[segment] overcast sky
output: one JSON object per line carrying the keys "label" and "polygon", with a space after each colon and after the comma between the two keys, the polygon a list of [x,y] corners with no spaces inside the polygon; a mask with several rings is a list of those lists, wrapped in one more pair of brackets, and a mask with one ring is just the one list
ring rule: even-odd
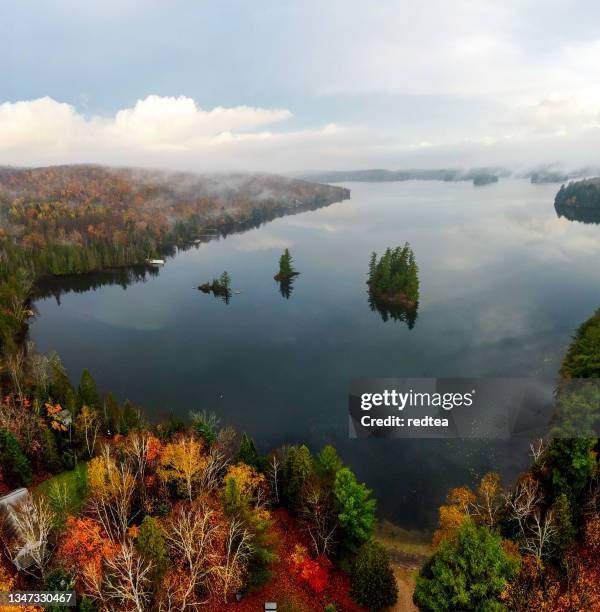
{"label": "overcast sky", "polygon": [[239,169],[288,172],[321,169],[429,167],[459,167],[500,163],[515,165],[560,162],[569,167],[600,162],[600,3],[590,0],[553,2],[546,0],[396,0],[308,0],[288,1],[174,0],[23,0],[0,2],[0,164],[31,165],[73,162],[95,162],[204,170]]}

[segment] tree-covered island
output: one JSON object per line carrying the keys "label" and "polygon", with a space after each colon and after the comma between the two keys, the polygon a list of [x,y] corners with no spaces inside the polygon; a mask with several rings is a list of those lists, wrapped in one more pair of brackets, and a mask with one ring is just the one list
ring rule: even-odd
{"label": "tree-covered island", "polygon": [[372,253],[369,265],[368,283],[370,297],[379,302],[402,305],[415,308],[418,304],[419,296],[419,287],[418,268],[414,254],[409,244],[405,243],[404,247],[397,247],[393,250],[388,248],[380,259],[375,252]]}
{"label": "tree-covered island", "polygon": [[198,286],[199,290],[205,293],[213,293],[214,296],[219,297],[224,297],[226,302],[231,295],[231,279],[227,271],[224,271],[217,280],[217,277],[210,282],[204,283]]}
{"label": "tree-covered island", "polygon": [[279,260],[279,272],[273,277],[277,281],[288,281],[294,277],[300,274],[293,267],[293,261],[292,257],[288,248],[286,248],[281,256]]}
{"label": "tree-covered island", "polygon": [[555,207],[557,211],[561,209],[565,210],[579,208],[600,209],[600,178],[594,178],[577,181],[572,181],[567,185],[562,185],[555,198]]}

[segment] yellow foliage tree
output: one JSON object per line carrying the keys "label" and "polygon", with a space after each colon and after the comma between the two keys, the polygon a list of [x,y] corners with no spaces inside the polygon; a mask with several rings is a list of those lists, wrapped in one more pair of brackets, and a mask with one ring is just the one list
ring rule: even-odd
{"label": "yellow foliage tree", "polygon": [[162,452],[157,472],[160,478],[167,483],[172,483],[176,486],[178,493],[192,501],[195,489],[209,460],[208,456],[203,453],[203,443],[191,436],[185,436],[174,442],[166,445]]}

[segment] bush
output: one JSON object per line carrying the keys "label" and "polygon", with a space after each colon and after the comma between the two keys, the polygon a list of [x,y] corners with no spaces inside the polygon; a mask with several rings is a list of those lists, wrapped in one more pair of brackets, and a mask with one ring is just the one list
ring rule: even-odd
{"label": "bush", "polygon": [[377,542],[370,540],[361,546],[356,558],[351,576],[351,596],[357,603],[374,611],[383,610],[392,606],[396,603],[398,595],[396,581],[390,565],[387,551]]}

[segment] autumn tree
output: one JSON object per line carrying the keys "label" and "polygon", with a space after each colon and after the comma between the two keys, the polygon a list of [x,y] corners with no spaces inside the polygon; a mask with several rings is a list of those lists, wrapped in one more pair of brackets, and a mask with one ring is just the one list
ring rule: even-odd
{"label": "autumn tree", "polygon": [[101,424],[100,416],[94,409],[89,406],[84,404],[81,408],[76,420],[77,430],[82,435],[88,457],[93,457],[95,449],[96,442],[99,432]]}
{"label": "autumn tree", "polygon": [[34,572],[43,579],[45,575],[46,568],[51,558],[52,550],[50,546],[49,539],[54,523],[54,515],[47,500],[41,495],[28,494],[14,506],[8,506],[10,521],[13,528],[14,538],[12,543],[13,557],[18,555],[24,549],[32,563],[32,567],[24,567],[25,571]]}
{"label": "autumn tree", "polygon": [[207,456],[203,453],[203,443],[192,436],[182,436],[175,442],[165,445],[161,455],[159,466],[157,471],[160,478],[165,482],[174,486],[178,494],[187,498],[192,501],[196,489],[208,462]]}
{"label": "autumn tree", "polygon": [[253,551],[252,542],[253,537],[249,530],[245,525],[243,521],[237,518],[233,518],[229,523],[228,527],[225,533],[225,552],[222,562],[215,567],[215,573],[220,584],[223,602],[227,603],[229,597],[234,593],[240,590],[243,586],[248,564]]}
{"label": "autumn tree", "polygon": [[132,503],[136,485],[136,480],[127,461],[116,460],[109,446],[105,445],[100,456],[93,458],[88,465],[88,477],[90,496],[88,504],[91,511],[102,525],[106,533],[115,541],[122,541],[126,535],[132,516]]}
{"label": "autumn tree", "polygon": [[214,568],[220,564],[219,544],[222,540],[222,530],[217,514],[204,503],[196,502],[182,502],[177,505],[165,522],[164,534],[167,545],[185,573],[185,580],[178,582],[175,597],[181,610],[190,609],[207,601],[210,597]]}
{"label": "autumn tree", "polygon": [[75,577],[76,581],[81,587],[86,580],[91,578],[94,583],[102,581],[102,566],[105,559],[113,555],[115,551],[115,547],[98,521],[87,517],[68,517],[66,526],[66,530],[57,553],[62,565],[70,571]]}

